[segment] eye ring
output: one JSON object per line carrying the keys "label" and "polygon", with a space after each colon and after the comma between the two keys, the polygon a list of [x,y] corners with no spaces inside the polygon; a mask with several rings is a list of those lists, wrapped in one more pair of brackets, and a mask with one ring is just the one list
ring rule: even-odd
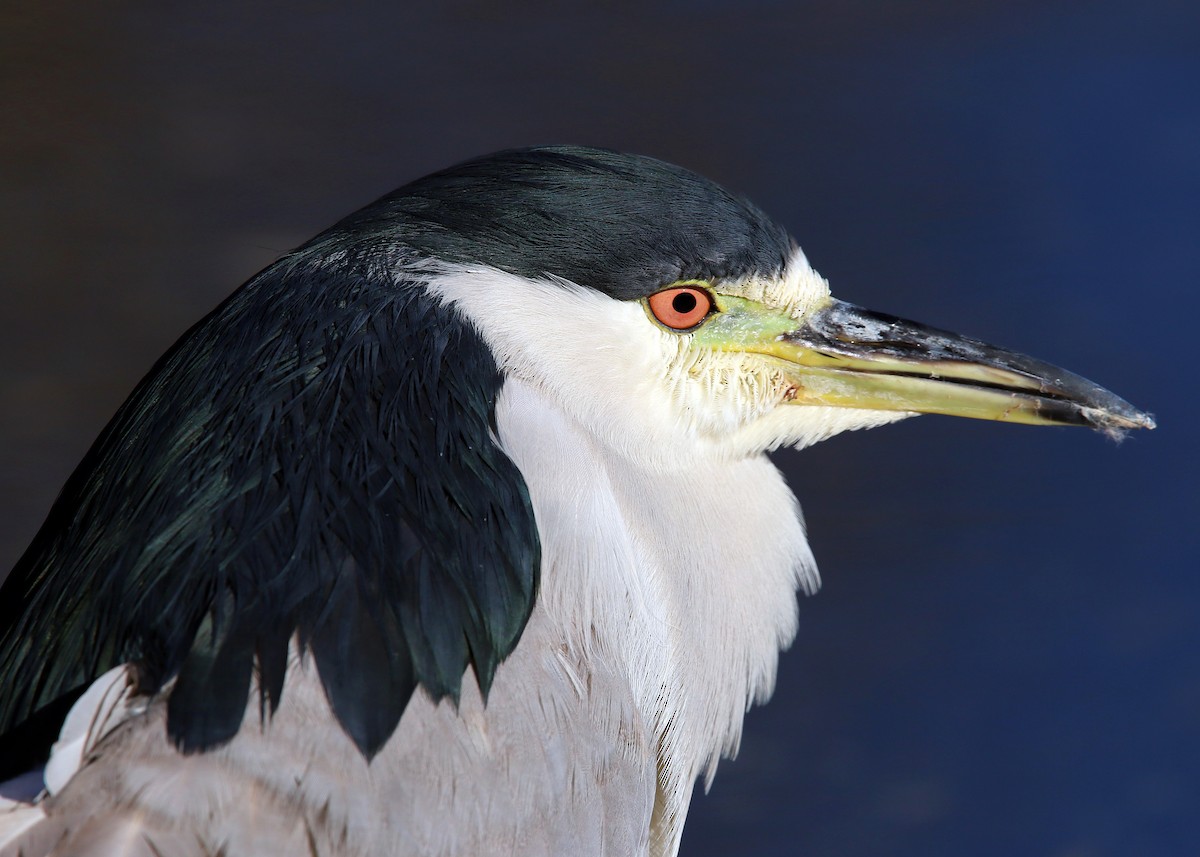
{"label": "eye ring", "polygon": [[669,329],[677,331],[685,331],[693,329],[703,322],[714,309],[714,300],[708,291],[696,285],[682,285],[668,288],[650,295],[647,299],[649,311],[658,322]]}

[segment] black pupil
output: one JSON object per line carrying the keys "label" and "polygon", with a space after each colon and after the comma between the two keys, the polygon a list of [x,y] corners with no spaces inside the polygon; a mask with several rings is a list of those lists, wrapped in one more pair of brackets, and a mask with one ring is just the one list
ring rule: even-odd
{"label": "black pupil", "polygon": [[673,297],[671,305],[674,311],[680,314],[685,315],[693,311],[697,306],[698,301],[694,293],[684,291],[677,294]]}

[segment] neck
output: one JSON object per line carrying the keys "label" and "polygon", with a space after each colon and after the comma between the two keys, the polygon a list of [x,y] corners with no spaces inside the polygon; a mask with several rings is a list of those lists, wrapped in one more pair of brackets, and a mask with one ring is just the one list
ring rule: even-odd
{"label": "neck", "polygon": [[628,680],[628,690],[653,741],[659,775],[653,834],[659,851],[674,853],[696,776],[713,777],[718,759],[736,753],[744,713],[750,703],[764,701],[772,692],[779,650],[791,643],[796,627],[795,589],[813,590],[818,582],[795,500],[777,469],[762,455],[735,461],[697,460],[684,469],[651,472],[600,443],[529,384],[509,378],[496,405],[500,442],[525,477],[543,539],[543,569],[538,605],[578,663],[609,663]]}

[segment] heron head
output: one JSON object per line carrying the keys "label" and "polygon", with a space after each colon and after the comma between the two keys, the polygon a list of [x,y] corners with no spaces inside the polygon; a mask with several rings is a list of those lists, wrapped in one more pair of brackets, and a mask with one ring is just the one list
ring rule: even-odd
{"label": "heron head", "polygon": [[557,148],[503,153],[421,180],[394,201],[405,213],[405,239],[430,253],[429,289],[461,310],[489,343],[503,371],[534,384],[607,445],[648,466],[680,466],[698,455],[742,457],[782,446],[806,446],[846,430],[876,426],[923,412],[1030,424],[1090,426],[1111,433],[1154,425],[1150,417],[1097,385],[1045,362],[837,300],[789,235],[758,209],[699,176],[652,159],[595,150]]}

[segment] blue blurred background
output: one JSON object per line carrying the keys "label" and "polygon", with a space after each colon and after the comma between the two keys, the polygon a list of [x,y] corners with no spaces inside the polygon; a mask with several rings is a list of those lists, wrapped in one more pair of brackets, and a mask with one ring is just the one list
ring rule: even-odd
{"label": "blue blurred background", "polygon": [[750,712],[740,758],[723,764],[711,794],[693,803],[684,855],[1187,855],[1200,853],[1200,468],[1197,464],[1200,231],[1200,3],[891,1],[592,3],[449,2],[417,13],[366,2],[123,2],[2,5],[0,18],[0,575],[12,565],[90,441],[154,359],[192,322],[274,256],[400,183],[479,152],[539,142],[578,142],[642,152],[684,164],[747,195],[789,227],[840,297],[1026,351],[1081,372],[1158,415],[1161,428],[1119,444],[1079,430],[1026,428],[929,417],[776,456],[804,505],[826,588],[801,604],[802,627],[770,706]]}

